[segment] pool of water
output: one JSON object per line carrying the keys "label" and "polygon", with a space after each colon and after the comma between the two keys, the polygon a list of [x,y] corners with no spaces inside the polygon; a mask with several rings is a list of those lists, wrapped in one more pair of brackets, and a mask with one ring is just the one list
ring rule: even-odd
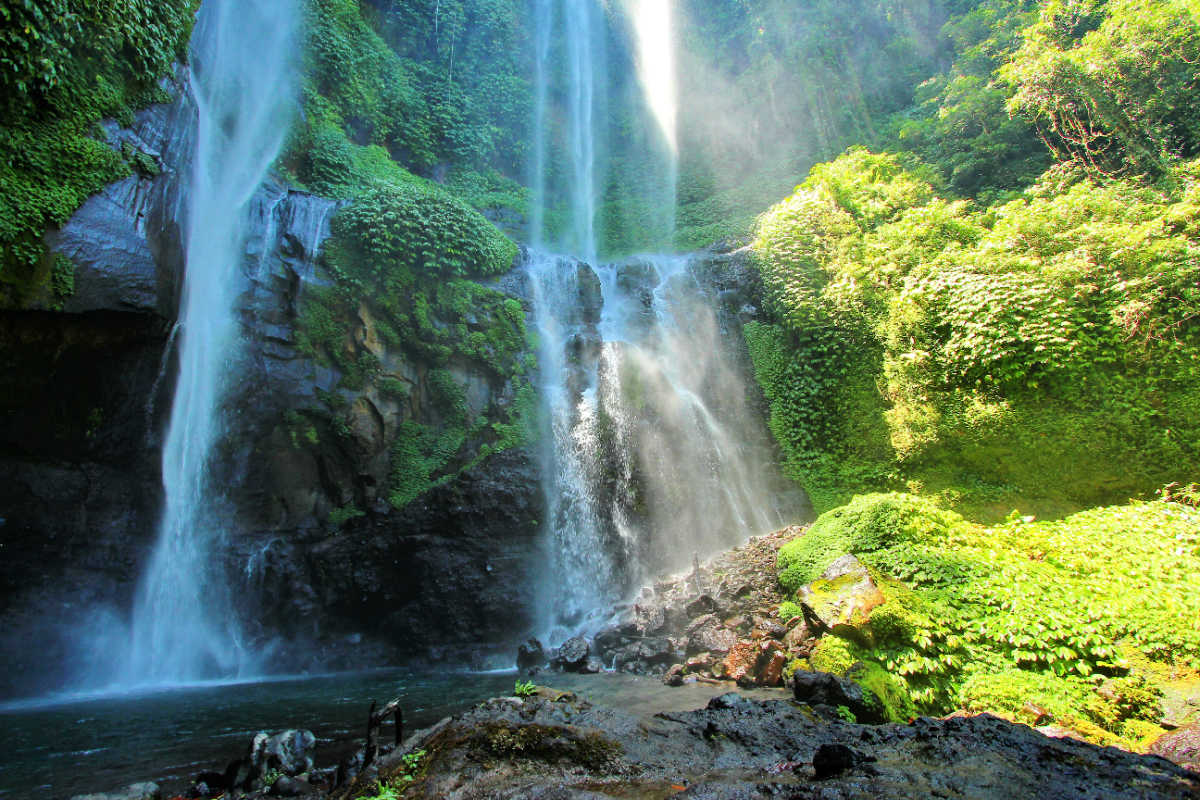
{"label": "pool of water", "polygon": [[[512,693],[516,672],[436,673],[390,670],[274,680],[252,683],[190,686],[150,692],[86,697],[64,697],[0,706],[0,797],[54,800],[85,792],[110,791],[139,780],[157,780],[169,794],[183,789],[198,772],[222,768],[243,753],[255,732],[305,727],[317,736],[317,767],[333,765],[351,742],[361,743],[370,702],[401,697],[407,731],[412,731],[492,697]],[[540,682],[579,693],[596,702],[643,714],[697,708],[732,687],[695,684],[678,688],[665,688],[657,678],[610,674],[583,676],[553,674],[540,676]],[[755,696],[781,696],[779,692],[759,690]],[[385,726],[383,740],[389,740],[392,731]]]}

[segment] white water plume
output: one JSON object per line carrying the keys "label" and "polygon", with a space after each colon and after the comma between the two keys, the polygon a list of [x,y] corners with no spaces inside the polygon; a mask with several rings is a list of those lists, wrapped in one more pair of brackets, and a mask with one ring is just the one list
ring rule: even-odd
{"label": "white water plume", "polygon": [[238,675],[254,668],[253,656],[243,646],[225,582],[220,545],[230,521],[221,518],[219,490],[209,479],[211,452],[222,433],[221,405],[226,371],[238,342],[232,307],[238,268],[242,260],[247,205],[279,152],[286,136],[294,98],[294,54],[300,13],[293,0],[205,0],[193,40],[191,88],[198,111],[193,170],[187,192],[186,268],[180,308],[179,374],[164,448],[162,474],[166,501],[158,542],[140,585],[134,609],[128,667],[123,682],[129,685],[176,683]]}

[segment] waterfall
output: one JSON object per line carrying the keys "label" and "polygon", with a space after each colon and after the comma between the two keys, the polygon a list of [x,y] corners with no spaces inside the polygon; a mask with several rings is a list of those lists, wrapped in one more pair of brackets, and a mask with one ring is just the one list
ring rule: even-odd
{"label": "waterfall", "polygon": [[667,241],[673,241],[676,223],[675,212],[679,168],[678,113],[678,81],[676,73],[672,0],[631,0],[632,17],[637,44],[637,69],[645,100],[657,124],[664,141],[666,151],[665,180],[660,202],[665,213]]}
{"label": "waterfall", "polygon": [[535,253],[528,268],[541,347],[541,390],[550,432],[545,483],[552,568],[545,594],[550,610],[541,634],[552,641],[600,626],[606,611],[647,580],[690,566],[695,555],[707,556],[785,523],[772,447],[746,378],[739,342],[721,329],[711,293],[698,281],[688,256],[653,256],[593,268],[569,258]]}
{"label": "waterfall", "polygon": [[162,469],[165,503],[157,544],[140,584],[135,602],[125,682],[132,685],[170,683],[232,676],[254,670],[253,655],[243,646],[224,575],[220,545],[230,522],[221,515],[219,487],[211,485],[208,471],[213,447],[222,434],[221,404],[225,374],[238,340],[233,305],[246,232],[247,206],[283,145],[294,100],[294,50],[300,13],[292,0],[208,0],[202,5],[193,39],[191,89],[198,112],[193,169],[187,187],[186,263],[179,322],[179,374],[164,447]]}
{"label": "waterfall", "polygon": [[[560,0],[563,50],[569,169],[553,172],[571,180],[567,188],[548,185],[547,100],[555,75],[550,59],[554,0],[535,0],[537,32],[533,249],[526,267],[540,347],[539,383],[545,423],[543,448],[547,569],[540,593],[544,614],[538,635],[552,642],[602,626],[609,610],[649,578],[690,566],[695,555],[708,555],[780,526],[784,519],[774,450],[746,377],[743,348],[735,330],[722,330],[713,295],[696,277],[691,259],[683,256],[646,256],[615,264],[598,264],[596,175],[601,171],[594,127],[598,100],[598,0]],[[633,0],[641,86],[668,153],[665,198],[654,197],[673,212],[677,166],[676,99],[670,0]],[[552,254],[540,245],[545,200],[557,190],[570,199],[571,230],[564,243],[574,257]]]}
{"label": "waterfall", "polygon": [[564,20],[568,47],[570,134],[572,177],[571,189],[573,236],[571,243],[573,249],[586,263],[595,264],[597,256],[596,215],[597,198],[596,173],[596,141],[594,125],[596,94],[596,69],[598,54],[593,32],[594,0],[565,0]]}

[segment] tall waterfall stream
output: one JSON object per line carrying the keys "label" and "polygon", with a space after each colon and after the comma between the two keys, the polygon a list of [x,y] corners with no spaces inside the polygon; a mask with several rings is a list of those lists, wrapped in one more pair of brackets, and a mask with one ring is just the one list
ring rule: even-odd
{"label": "tall waterfall stream", "polygon": [[193,42],[191,87],[198,113],[193,170],[187,194],[186,264],[179,325],[179,372],[163,455],[162,476],[166,500],[158,543],[141,581],[133,615],[127,665],[119,677],[125,685],[172,683],[235,675],[255,669],[253,655],[243,647],[223,578],[212,567],[226,531],[207,473],[211,450],[221,433],[220,404],[226,369],[238,339],[232,308],[236,274],[242,258],[247,206],[284,143],[296,68],[292,58],[300,12],[290,0],[215,0],[203,4]]}

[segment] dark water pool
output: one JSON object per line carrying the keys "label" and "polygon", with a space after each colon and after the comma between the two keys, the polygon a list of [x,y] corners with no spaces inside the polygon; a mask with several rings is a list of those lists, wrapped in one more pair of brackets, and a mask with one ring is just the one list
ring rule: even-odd
{"label": "dark water pool", "polygon": [[[0,798],[54,800],[85,792],[109,791],[139,780],[156,780],[169,792],[182,790],[197,772],[220,768],[241,754],[256,731],[306,727],[317,735],[317,766],[334,764],[350,739],[362,739],[369,703],[401,696],[407,730],[415,730],[491,697],[511,693],[516,673],[416,673],[408,671],[378,671],[238,684],[190,686],[163,691],[0,706]],[[655,678],[608,674],[595,676],[543,675],[540,682],[581,693],[594,701],[638,713],[685,710],[703,706],[709,698],[730,688],[699,684],[669,689]],[[780,696],[763,690],[760,696]],[[392,734],[385,728],[384,741]]]}

